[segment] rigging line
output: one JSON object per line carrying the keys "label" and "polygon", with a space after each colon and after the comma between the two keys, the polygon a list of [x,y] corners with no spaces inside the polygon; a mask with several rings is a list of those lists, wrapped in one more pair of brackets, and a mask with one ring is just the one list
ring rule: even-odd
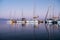
{"label": "rigging line", "polygon": [[36,8],[36,4],[35,0],[33,0],[33,18],[35,16]]}
{"label": "rigging line", "polygon": [[45,19],[46,20],[48,15],[50,6],[49,6],[46,14]]}

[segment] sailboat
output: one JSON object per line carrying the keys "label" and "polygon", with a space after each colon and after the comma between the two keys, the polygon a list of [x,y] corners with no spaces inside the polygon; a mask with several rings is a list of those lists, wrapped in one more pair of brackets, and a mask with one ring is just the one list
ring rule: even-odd
{"label": "sailboat", "polygon": [[45,17],[45,23],[52,24],[53,24],[53,20],[54,21],[52,18],[48,18],[47,20],[47,17],[49,12],[49,8],[52,6],[49,6]]}
{"label": "sailboat", "polygon": [[59,12],[57,23],[59,27],[60,25],[60,13]]}
{"label": "sailboat", "polygon": [[21,20],[22,22],[22,26],[25,26],[26,24],[26,18],[24,18],[23,13],[23,8],[22,11],[22,16]]}
{"label": "sailboat", "polygon": [[13,24],[17,23],[17,20],[16,20],[12,18],[11,20],[10,18],[10,23]]}
{"label": "sailboat", "polygon": [[35,15],[36,6],[34,1],[33,10],[33,16],[34,28],[37,27],[38,27],[38,19],[36,18],[40,17]]}
{"label": "sailboat", "polygon": [[[45,18],[45,23],[53,24],[57,24],[57,18],[59,17],[54,16],[54,8],[53,11],[53,17],[48,19],[46,19],[49,11],[49,7]],[[51,17],[51,16],[50,15],[50,17]]]}
{"label": "sailboat", "polygon": [[[54,6],[55,4],[53,0],[53,5],[51,3],[50,8],[50,10],[52,6],[52,10],[53,14],[52,12],[53,16],[53,17],[48,19],[46,22],[47,24],[47,22],[51,24],[57,24],[57,19],[58,17],[54,15]],[[49,10],[49,8],[46,15],[46,17],[47,17]],[[51,0],[50,1],[52,2]],[[50,15],[50,17],[51,17],[51,16]]]}

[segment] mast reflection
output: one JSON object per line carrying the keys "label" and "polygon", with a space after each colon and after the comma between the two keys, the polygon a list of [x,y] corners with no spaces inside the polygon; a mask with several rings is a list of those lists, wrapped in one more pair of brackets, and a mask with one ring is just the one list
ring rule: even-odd
{"label": "mast reflection", "polygon": [[33,27],[33,39],[36,40],[37,40],[37,37],[35,32],[37,28],[39,31],[39,27],[38,24],[34,24]]}
{"label": "mast reflection", "polygon": [[49,40],[54,40],[55,31],[58,30],[59,26],[56,24],[52,25],[54,24],[50,25],[45,24],[46,32],[47,30]]}

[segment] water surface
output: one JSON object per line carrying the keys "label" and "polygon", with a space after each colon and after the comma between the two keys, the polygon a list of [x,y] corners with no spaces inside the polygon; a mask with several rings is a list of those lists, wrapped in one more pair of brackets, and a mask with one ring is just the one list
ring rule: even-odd
{"label": "water surface", "polygon": [[9,24],[5,21],[0,21],[0,40],[59,40],[60,38],[60,26],[56,25],[48,25],[43,23],[42,25],[42,23],[37,26],[35,26],[31,24],[30,24],[23,26],[20,24],[15,24],[13,25]]}

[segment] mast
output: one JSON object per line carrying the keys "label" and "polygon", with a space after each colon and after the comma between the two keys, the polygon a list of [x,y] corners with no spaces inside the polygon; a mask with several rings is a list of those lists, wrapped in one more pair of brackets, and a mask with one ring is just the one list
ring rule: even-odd
{"label": "mast", "polygon": [[14,21],[16,18],[16,11],[14,11]]}
{"label": "mast", "polygon": [[46,14],[45,19],[46,21],[48,14],[49,10],[49,6]]}
{"label": "mast", "polygon": [[23,17],[23,7],[22,9],[22,19]]}
{"label": "mast", "polygon": [[35,16],[36,9],[36,5],[35,0],[33,0],[33,19],[35,19],[36,15]]}
{"label": "mast", "polygon": [[34,1],[33,4],[33,18],[35,15],[35,1],[33,0]]}
{"label": "mast", "polygon": [[12,9],[10,13],[11,21],[12,19]]}
{"label": "mast", "polygon": [[11,11],[10,9],[9,18],[11,21]]}
{"label": "mast", "polygon": [[58,19],[60,19],[60,13],[59,11]]}

